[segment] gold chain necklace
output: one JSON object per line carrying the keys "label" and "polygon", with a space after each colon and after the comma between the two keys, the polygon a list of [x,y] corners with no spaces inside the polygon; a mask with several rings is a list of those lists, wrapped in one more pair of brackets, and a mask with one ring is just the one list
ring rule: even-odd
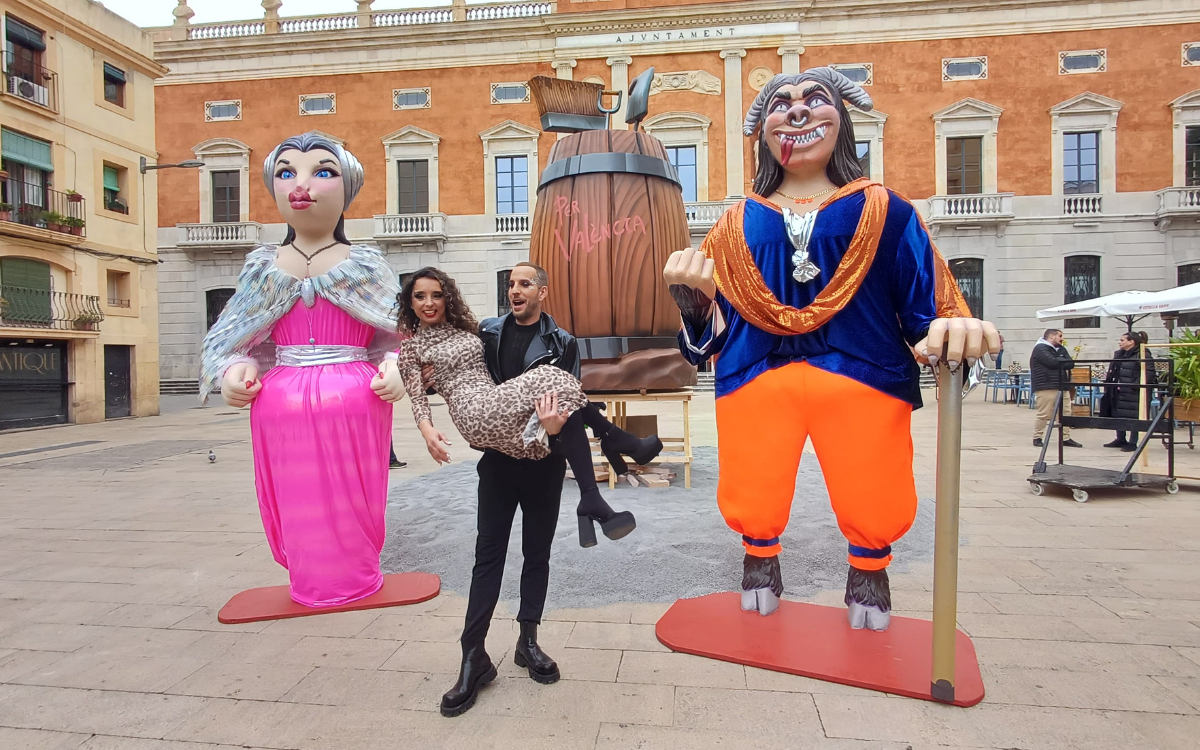
{"label": "gold chain necklace", "polygon": [[806,197],[798,197],[790,195],[778,189],[775,191],[780,195],[793,201],[802,204],[809,204],[818,198],[831,193],[837,189],[835,186]]}
{"label": "gold chain necklace", "polygon": [[294,250],[303,256],[306,260],[306,268],[305,277],[309,277],[309,269],[311,265],[312,259],[322,252],[342,243],[336,239],[334,242],[327,245],[314,251],[310,254],[306,254],[295,245],[294,240],[291,245]]}

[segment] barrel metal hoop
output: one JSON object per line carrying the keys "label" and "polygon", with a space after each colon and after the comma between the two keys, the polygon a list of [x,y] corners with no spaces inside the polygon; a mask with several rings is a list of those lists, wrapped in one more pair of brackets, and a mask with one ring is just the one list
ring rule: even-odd
{"label": "barrel metal hoop", "polygon": [[577,155],[551,163],[542,173],[539,184],[539,189],[557,180],[578,175],[600,173],[618,173],[637,174],[664,179],[681,186],[675,167],[665,160],[640,154],[603,152]]}

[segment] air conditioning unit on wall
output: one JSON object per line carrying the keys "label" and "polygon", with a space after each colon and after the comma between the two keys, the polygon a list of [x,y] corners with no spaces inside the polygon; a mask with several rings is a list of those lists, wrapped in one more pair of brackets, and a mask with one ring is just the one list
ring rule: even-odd
{"label": "air conditioning unit on wall", "polygon": [[9,81],[9,93],[43,106],[49,107],[49,92],[46,87],[39,85],[25,79],[14,76],[10,76]]}

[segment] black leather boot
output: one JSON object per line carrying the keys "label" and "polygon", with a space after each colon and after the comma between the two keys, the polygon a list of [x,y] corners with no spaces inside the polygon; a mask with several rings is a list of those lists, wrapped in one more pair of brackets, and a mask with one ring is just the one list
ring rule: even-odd
{"label": "black leather boot", "polygon": [[515,649],[514,658],[515,664],[519,667],[526,668],[530,677],[537,682],[543,684],[551,684],[560,680],[560,672],[554,660],[544,653],[537,642],[537,624],[521,622],[519,638]]}
{"label": "black leather boot", "polygon": [[599,523],[605,536],[612,540],[617,540],[626,536],[636,528],[636,519],[630,511],[613,511],[596,487],[581,491],[581,499],[576,511],[579,525],[580,545],[586,549],[597,545],[594,523]]}
{"label": "black leather boot", "polygon": [[480,688],[496,678],[498,672],[483,647],[479,645],[464,650],[463,661],[457,683],[442,698],[440,708],[441,714],[446,717],[453,717],[463,714],[474,705]]}
{"label": "black leather boot", "polygon": [[656,435],[643,438],[638,438],[629,432],[613,426],[601,440],[600,446],[603,453],[616,468],[619,475],[626,473],[627,467],[621,455],[628,455],[636,465],[646,465],[660,454],[663,449],[662,441]]}

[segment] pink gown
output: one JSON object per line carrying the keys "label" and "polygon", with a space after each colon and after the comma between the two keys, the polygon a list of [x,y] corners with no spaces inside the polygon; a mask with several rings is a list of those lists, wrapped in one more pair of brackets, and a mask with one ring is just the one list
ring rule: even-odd
{"label": "pink gown", "polygon": [[[289,571],[292,599],[307,606],[324,607],[349,603],[375,593],[382,585],[379,556],[384,542],[392,405],[381,400],[369,387],[379,368],[366,361],[303,367],[274,366],[262,379],[262,388],[251,407],[251,427],[256,485],[264,528],[275,560]],[[369,347],[376,329],[358,321],[320,295],[311,309],[299,301],[274,325],[272,338],[277,346],[310,344]]]}

